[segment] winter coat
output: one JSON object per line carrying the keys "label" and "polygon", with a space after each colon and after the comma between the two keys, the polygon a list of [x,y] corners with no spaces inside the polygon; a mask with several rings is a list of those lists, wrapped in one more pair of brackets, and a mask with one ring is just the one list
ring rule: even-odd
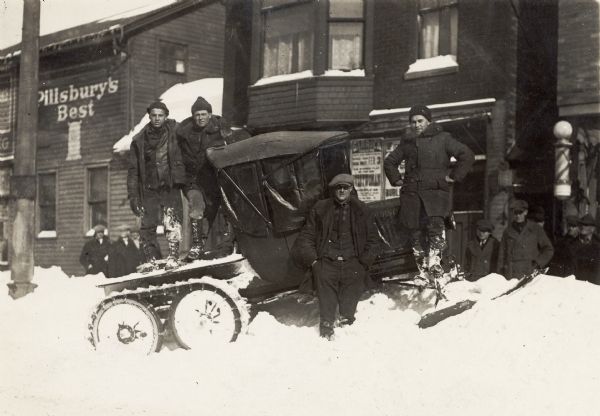
{"label": "winter coat", "polygon": [[[330,237],[333,230],[334,209],[336,203],[332,197],[317,202],[311,210],[306,222],[292,248],[292,255],[295,261],[308,270],[315,260],[322,258],[326,244]],[[371,215],[368,208],[365,204],[354,197],[349,198],[351,231],[356,256],[365,268],[370,268],[380,250],[380,241]]]}
{"label": "winter coat", "polygon": [[113,278],[123,276],[135,272],[137,266],[143,262],[141,250],[136,247],[132,239],[128,239],[128,243],[126,246],[121,236],[116,242],[112,243],[109,251],[108,270],[108,277]]}
{"label": "winter coat", "polygon": [[577,241],[577,237],[573,237],[569,235],[565,235],[557,240],[554,245],[555,249],[553,257],[549,265],[549,269],[548,274],[555,276],[565,277],[574,273],[571,266],[571,256],[569,252],[571,244]]}
{"label": "winter coat", "polygon": [[208,124],[203,128],[199,128],[195,123],[192,117],[187,118],[180,123],[177,129],[177,138],[182,154],[186,175],[186,192],[191,189],[203,190],[206,192],[218,192],[216,173],[214,168],[210,164],[206,157],[206,149],[227,144],[227,140],[231,135],[231,131],[221,117],[212,115],[209,120]]}
{"label": "winter coat", "polygon": [[108,238],[103,238],[101,245],[95,237],[85,243],[82,249],[79,260],[84,269],[86,274],[94,274],[103,273],[106,277],[108,274],[108,264],[105,258],[109,253],[110,245]]}
{"label": "winter coat", "polygon": [[[144,138],[147,131],[150,127],[150,123],[148,123],[141,132],[134,136],[130,147],[127,183],[128,199],[138,198],[143,205],[143,192],[146,188],[145,180],[146,176],[144,154]],[[174,120],[168,118],[165,125],[168,130],[168,156],[171,180],[173,186],[184,186],[186,177],[181,151],[177,143],[175,131],[177,124]]]}
{"label": "winter coat", "polygon": [[[465,145],[454,139],[449,133],[445,132],[436,123],[431,123],[423,133],[417,137],[411,136],[406,138],[384,159],[384,169],[387,177],[391,184],[395,184],[398,180],[403,180],[400,197],[400,208],[399,215],[401,224],[410,229],[419,229],[420,208],[422,203],[428,217],[434,216],[445,217],[449,215],[451,210],[450,191],[450,184],[445,181],[446,175],[458,182],[462,181],[471,169],[474,162],[473,152]],[[403,179],[397,167],[405,160],[405,174]],[[457,160],[456,165],[451,169],[450,160],[452,156]]]}
{"label": "winter coat", "polygon": [[543,228],[540,225],[528,220],[520,233],[515,230],[511,224],[504,231],[501,243],[499,265],[500,263],[500,271],[507,279],[516,278],[531,274],[536,267],[545,267],[550,261],[554,253],[553,247]]}
{"label": "winter coat", "polygon": [[470,275],[467,280],[474,281],[491,273],[496,273],[498,268],[498,259],[500,247],[500,242],[492,236],[490,236],[482,248],[477,239],[471,240],[467,245],[465,255],[465,269]]}
{"label": "winter coat", "polygon": [[567,264],[566,271],[568,275],[574,274],[577,280],[585,280],[595,284],[600,284],[600,242],[593,237],[590,242],[585,243],[578,238],[571,242],[567,250],[569,260]]}

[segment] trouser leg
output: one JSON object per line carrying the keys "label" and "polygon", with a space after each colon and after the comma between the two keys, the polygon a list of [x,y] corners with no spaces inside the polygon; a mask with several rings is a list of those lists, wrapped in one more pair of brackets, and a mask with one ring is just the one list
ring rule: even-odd
{"label": "trouser leg", "polygon": [[335,318],[338,305],[339,273],[337,267],[333,261],[326,259],[322,259],[313,266],[313,271],[317,286],[317,293],[319,301],[320,323],[321,336],[329,336],[333,334],[333,325]]}
{"label": "trouser leg", "polygon": [[163,225],[165,230],[165,234],[169,248],[169,253],[165,267],[166,270],[178,267],[179,247],[182,235],[182,225],[181,227],[182,214],[181,195],[179,189],[173,189],[168,191],[164,191],[161,196],[163,207]]}
{"label": "trouser leg", "polygon": [[358,302],[365,288],[364,282],[365,280],[366,270],[358,260],[354,258],[342,264],[339,291],[338,296],[340,320],[343,324],[352,324],[355,319],[355,315]]}

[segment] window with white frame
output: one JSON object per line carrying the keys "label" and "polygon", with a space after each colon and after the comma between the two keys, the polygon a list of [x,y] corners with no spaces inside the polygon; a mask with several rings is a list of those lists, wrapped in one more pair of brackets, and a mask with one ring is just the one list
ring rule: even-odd
{"label": "window with white frame", "polygon": [[108,222],[108,167],[98,167],[96,168],[88,168],[87,173],[87,229],[99,224],[107,226]]}
{"label": "window with white frame", "polygon": [[329,38],[328,44],[329,54],[329,58],[328,65],[329,69],[346,70],[351,70],[363,68],[364,19],[364,0],[330,0],[329,5],[329,18],[328,22]]}
{"label": "window with white frame", "polygon": [[263,11],[264,36],[262,72],[263,77],[288,74],[312,69],[313,62],[314,24],[314,11],[312,3],[301,3],[267,7]]}
{"label": "window with white frame", "polygon": [[419,11],[418,15],[419,29],[419,59],[424,59],[447,55],[457,55],[458,13],[458,0],[419,0]]}
{"label": "window with white frame", "polygon": [[50,173],[38,174],[38,216],[39,232],[56,231],[56,173]]}

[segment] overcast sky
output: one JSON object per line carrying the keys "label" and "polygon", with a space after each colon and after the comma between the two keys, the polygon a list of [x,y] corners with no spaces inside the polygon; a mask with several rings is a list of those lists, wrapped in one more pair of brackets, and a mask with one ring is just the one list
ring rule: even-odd
{"label": "overcast sky", "polygon": [[[160,6],[175,0],[41,0],[41,14],[40,31],[42,35],[96,20],[148,5]],[[23,12],[23,0],[0,0],[0,49],[10,46],[21,41],[22,18]]]}

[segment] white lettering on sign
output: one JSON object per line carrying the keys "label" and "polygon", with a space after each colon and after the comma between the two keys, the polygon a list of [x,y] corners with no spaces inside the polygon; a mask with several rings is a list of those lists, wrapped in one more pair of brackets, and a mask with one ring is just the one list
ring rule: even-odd
{"label": "white lettering on sign", "polygon": [[[57,105],[57,121],[60,122],[67,120],[79,120],[95,115],[94,104],[95,100],[101,100],[105,95],[114,93],[118,91],[119,81],[108,77],[107,81],[81,86],[75,86],[71,83],[67,88],[61,89],[57,87],[46,89],[38,92],[38,104],[45,106]],[[70,105],[71,101],[88,100],[86,104],[82,104]]]}

